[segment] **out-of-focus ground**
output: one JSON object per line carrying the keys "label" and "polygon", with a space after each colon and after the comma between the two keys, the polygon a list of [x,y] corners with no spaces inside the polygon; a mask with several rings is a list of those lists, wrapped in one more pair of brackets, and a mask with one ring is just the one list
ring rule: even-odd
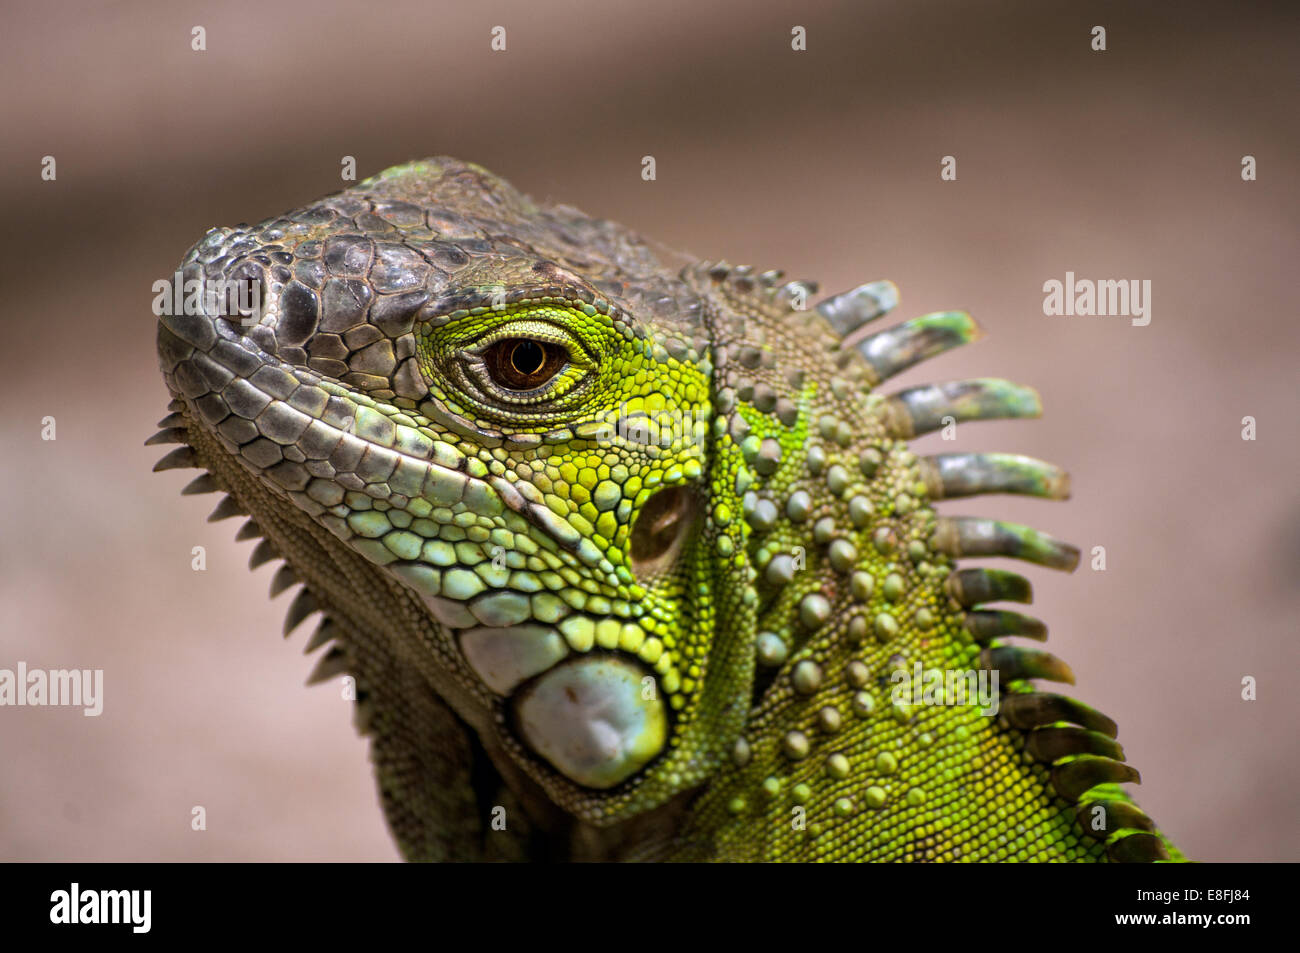
{"label": "out-of-focus ground", "polygon": [[[1071,470],[1076,494],[1068,505],[998,498],[943,508],[1024,521],[1108,555],[1106,572],[1032,570],[1038,613],[1053,627],[1049,647],[1073,664],[1078,696],[1118,719],[1127,755],[1143,772],[1139,801],[1191,857],[1207,860],[1300,859],[1296,618],[1300,528],[1295,279],[1300,247],[1296,106],[1297,14],[1286,4],[748,3],[710,10],[690,2],[545,4],[502,0],[485,11],[433,4],[116,2],[79,8],[10,3],[0,44],[0,195],[8,225],[0,239],[5,365],[0,382],[0,666],[104,668],[105,713],[0,708],[0,858],[12,860],[393,859],[362,743],[335,684],[306,689],[305,632],[279,640],[286,600],[268,601],[269,566],[250,575],[234,522],[205,523],[216,497],[178,497],[193,472],[149,473],[162,448],[141,446],[168,401],[156,365],[150,288],[210,226],[264,218],[340,188],[340,158],[355,155],[360,178],[408,158],[445,152],[482,163],[537,197],[565,201],[697,254],[820,279],[828,292],[887,276],[903,288],[902,317],[958,306],[973,312],[987,339],[909,372],[897,385],[996,374],[1038,386],[1048,411],[1043,422],[962,425],[955,444],[928,437],[923,450],[996,449],[1040,455]],[[1069,270],[1080,277],[1151,279],[1152,323],[1135,328],[1124,318],[1044,317],[1042,283]],[[507,52],[489,51],[491,27],[506,26]],[[807,28],[807,52],[789,49],[793,25]],[[1089,49],[1093,25],[1107,27],[1107,51]],[[957,158],[958,180],[940,181],[942,156]],[[657,158],[657,181],[641,181],[641,156]],[[1239,177],[1245,154],[1257,157],[1258,182]],[[190,570],[193,546],[207,547],[207,572]],[[42,156],[56,156],[57,181],[40,180]],[[1258,679],[1258,701],[1240,700],[1245,675]],[[1244,415],[1258,419],[1258,440],[1240,439]],[[39,439],[43,417],[57,418],[57,441]],[[192,26],[205,27],[207,52],[191,51]],[[206,808],[207,830],[191,831],[192,806]]]}

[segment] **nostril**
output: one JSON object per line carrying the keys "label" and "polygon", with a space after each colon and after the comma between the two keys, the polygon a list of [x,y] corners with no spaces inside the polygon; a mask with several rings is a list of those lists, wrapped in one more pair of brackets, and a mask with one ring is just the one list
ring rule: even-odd
{"label": "nostril", "polygon": [[694,525],[698,507],[695,493],[684,487],[672,487],[661,491],[645,503],[632,529],[630,551],[634,571],[641,577],[656,572],[675,556]]}
{"label": "nostril", "polygon": [[245,260],[235,264],[220,281],[216,290],[217,302],[217,317],[229,323],[237,329],[244,329],[258,322],[266,311],[268,302],[266,273],[264,267],[256,261]]}

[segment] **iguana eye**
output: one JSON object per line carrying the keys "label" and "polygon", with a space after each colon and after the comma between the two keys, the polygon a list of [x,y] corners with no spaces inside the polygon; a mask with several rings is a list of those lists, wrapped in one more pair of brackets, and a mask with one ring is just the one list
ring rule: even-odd
{"label": "iguana eye", "polygon": [[573,317],[540,309],[545,313],[520,312],[494,328],[469,327],[467,339],[442,341],[433,333],[423,347],[431,362],[426,372],[433,380],[443,376],[455,385],[459,398],[467,401],[485,418],[509,417],[517,424],[526,416],[555,415],[573,410],[585,393],[598,378],[599,356],[592,341],[585,341],[558,320],[581,325],[582,312]]}
{"label": "iguana eye", "polygon": [[527,338],[506,338],[495,342],[484,351],[483,356],[486,369],[493,382],[503,388],[518,391],[529,391],[545,385],[562,370],[569,358],[569,352],[565,348],[553,343]]}

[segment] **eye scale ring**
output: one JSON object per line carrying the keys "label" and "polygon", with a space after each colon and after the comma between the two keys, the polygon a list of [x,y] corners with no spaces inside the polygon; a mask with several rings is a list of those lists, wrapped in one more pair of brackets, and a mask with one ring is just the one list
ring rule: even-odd
{"label": "eye scale ring", "polygon": [[605,329],[578,309],[549,305],[522,305],[506,312],[454,313],[444,319],[433,318],[416,327],[417,352],[421,374],[434,398],[457,407],[478,419],[516,430],[537,426],[553,427],[559,421],[585,416],[587,396],[601,381],[601,361],[616,348]]}

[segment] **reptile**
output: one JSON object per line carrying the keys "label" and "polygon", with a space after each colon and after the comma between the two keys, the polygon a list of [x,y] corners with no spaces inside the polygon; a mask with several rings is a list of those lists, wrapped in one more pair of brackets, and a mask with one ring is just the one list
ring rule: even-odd
{"label": "reptile", "polygon": [[749,267],[694,260],[566,205],[537,203],[479,165],[440,156],[399,166],[261,225],[212,228],[183,258],[185,288],[219,288],[159,317],[156,347],[172,403],[151,443],[176,444],[154,469],[201,468],[183,493],[223,493],[211,519],[247,517],[236,538],[257,540],[250,566],[281,560],[270,593],[296,588],[284,633],[319,615],[307,651],[324,650],[310,682],[344,676],[370,749],[387,826],[407,860],[1123,861],[1183,859],[1122,786],[1138,781],[1105,714],[1037,683],[1074,681],[1063,660],[1016,639],[1044,640],[1044,623],[996,604],[1030,602],[1031,583],[1014,571],[966,566],[967,558],[998,556],[1073,571],[1078,549],[1021,524],[938,513],[939,501],[995,492],[1065,499],[1069,477],[1055,465],[1009,453],[916,454],[908,440],[949,426],[1041,414],[1036,391],[995,378],[889,390],[895,374],[979,336],[967,313],[940,311],[876,330],[899,292],[881,280],[812,303],[817,285]]}

